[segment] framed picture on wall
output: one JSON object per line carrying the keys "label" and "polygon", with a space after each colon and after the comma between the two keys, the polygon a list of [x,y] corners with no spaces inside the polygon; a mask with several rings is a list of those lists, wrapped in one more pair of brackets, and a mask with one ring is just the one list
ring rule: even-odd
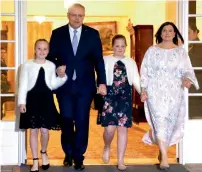
{"label": "framed picture on wall", "polygon": [[100,35],[101,40],[103,49],[103,55],[108,55],[112,54],[112,47],[111,42],[114,35],[117,34],[117,26],[116,21],[110,21],[106,22],[98,22],[86,23],[84,24],[97,30],[98,30],[98,31]]}

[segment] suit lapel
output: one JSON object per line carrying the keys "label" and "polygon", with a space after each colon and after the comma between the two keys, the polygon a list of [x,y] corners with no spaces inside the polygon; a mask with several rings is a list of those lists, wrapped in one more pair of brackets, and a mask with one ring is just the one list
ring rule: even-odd
{"label": "suit lapel", "polygon": [[[76,57],[81,57],[82,52],[82,48],[85,47],[86,41],[88,37],[88,33],[87,35],[88,31],[86,27],[84,26],[86,25],[82,25],[81,35],[80,38],[77,50],[76,55]],[[73,49],[72,50],[73,52]]]}
{"label": "suit lapel", "polygon": [[68,54],[71,54],[71,56],[74,56],[73,50],[72,46],[71,41],[69,30],[69,26],[67,23],[66,28],[67,28],[64,36],[67,38],[65,39],[67,42],[67,44],[65,44],[68,51]]}

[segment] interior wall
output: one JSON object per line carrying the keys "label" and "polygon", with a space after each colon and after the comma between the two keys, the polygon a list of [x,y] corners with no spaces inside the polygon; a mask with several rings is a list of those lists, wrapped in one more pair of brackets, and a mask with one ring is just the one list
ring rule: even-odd
{"label": "interior wall", "polygon": [[176,23],[177,13],[177,1],[173,1],[163,0],[161,1],[135,1],[134,4],[134,9],[132,14],[131,12],[131,16],[132,22],[134,25],[143,25],[147,24],[149,25],[153,25],[154,29],[154,36],[155,34],[160,26],[160,25],[166,21],[170,21]]}
{"label": "interior wall", "polygon": [[[77,1],[86,7],[86,16],[83,22],[92,22],[113,21],[117,21],[117,32],[126,36],[128,44],[126,51],[126,55],[130,56],[130,43],[129,45],[130,39],[129,34],[126,29],[127,24],[130,17],[133,25],[143,25],[150,24],[154,26],[154,35],[158,28],[163,22],[168,21],[176,22],[176,13],[177,1],[169,1],[165,0],[159,1],[117,1],[113,0],[109,1],[91,0],[86,1],[86,0]],[[47,20],[53,20],[53,28],[56,28],[68,22],[66,18],[67,9],[65,9],[63,1],[50,1],[47,5],[47,1],[41,1],[40,6],[46,6],[46,10],[43,10],[43,8],[39,8],[39,5],[37,2],[28,0],[27,7],[27,13],[29,17],[36,15],[43,15],[47,16]],[[56,6],[59,8],[55,9],[55,7]]]}
{"label": "interior wall", "polygon": [[176,23],[177,25],[177,14],[178,16],[177,12],[178,4],[177,5],[178,1],[166,1],[166,17],[165,15],[166,21],[170,21]]}
{"label": "interior wall", "polygon": [[[176,23],[176,11],[178,0],[172,1],[168,0],[154,1],[145,1],[135,0],[131,1],[123,0],[125,1],[117,0],[109,0],[111,1],[103,0],[78,0],[78,2],[84,5],[86,9],[86,16],[84,22],[92,22],[113,21],[117,21],[117,32],[126,36],[128,44],[126,51],[126,55],[130,56],[130,43],[129,45],[130,38],[126,28],[129,17],[134,25],[150,24],[154,26],[154,34],[162,23],[166,21],[171,21]],[[46,16],[46,21],[53,22],[53,29],[65,24],[68,22],[66,16],[67,10],[64,6],[64,0],[53,0],[39,1],[31,0],[27,0],[27,13],[29,21],[34,21],[36,20],[32,17],[36,15],[42,16]],[[9,12],[13,11],[13,3],[11,2],[9,3],[3,0],[3,12]],[[43,10],[45,6],[46,10]]]}

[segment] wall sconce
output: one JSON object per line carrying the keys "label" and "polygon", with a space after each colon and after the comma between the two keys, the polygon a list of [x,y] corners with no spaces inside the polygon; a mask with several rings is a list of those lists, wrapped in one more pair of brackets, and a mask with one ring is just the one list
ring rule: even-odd
{"label": "wall sconce", "polygon": [[77,2],[77,0],[64,0],[64,8],[67,9],[72,5],[72,4]]}
{"label": "wall sconce", "polygon": [[46,18],[45,16],[34,16],[34,19],[40,24],[44,22]]}

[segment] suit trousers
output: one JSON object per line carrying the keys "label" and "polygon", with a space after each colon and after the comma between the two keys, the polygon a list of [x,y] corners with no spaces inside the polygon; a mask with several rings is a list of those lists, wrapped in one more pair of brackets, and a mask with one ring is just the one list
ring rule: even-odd
{"label": "suit trousers", "polygon": [[61,142],[62,148],[65,154],[71,156],[74,160],[76,162],[81,162],[84,160],[84,156],[83,156],[86,151],[88,143],[89,127],[89,121],[90,107],[93,97],[93,93],[80,92],[80,90],[78,87],[76,79],[75,81],[72,81],[72,85],[71,94],[65,95],[66,94],[57,96],[58,101],[61,115],[62,115],[62,122],[61,129],[62,127],[61,138]]}

